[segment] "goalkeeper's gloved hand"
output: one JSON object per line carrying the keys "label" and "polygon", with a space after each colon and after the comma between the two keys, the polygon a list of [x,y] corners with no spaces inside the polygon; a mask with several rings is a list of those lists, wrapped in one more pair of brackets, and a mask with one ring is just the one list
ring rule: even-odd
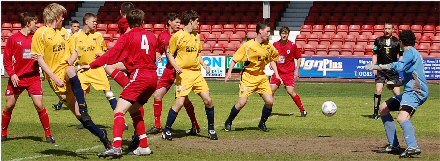
{"label": "goalkeeper's gloved hand", "polygon": [[381,64],[377,65],[373,64],[369,64],[364,67],[368,70],[391,70],[391,65],[389,64]]}

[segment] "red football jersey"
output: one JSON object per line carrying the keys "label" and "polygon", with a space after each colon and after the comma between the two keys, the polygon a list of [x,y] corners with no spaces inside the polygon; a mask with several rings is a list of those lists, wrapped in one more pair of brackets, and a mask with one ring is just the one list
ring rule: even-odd
{"label": "red football jersey", "polygon": [[[172,35],[170,34],[168,29],[165,30],[161,33],[158,35],[157,46],[157,47],[156,51],[162,54],[166,52],[166,48],[169,44],[169,41]],[[172,63],[167,63],[166,66],[166,68],[173,69],[175,68],[170,64]]]}
{"label": "red football jersey", "polygon": [[125,66],[130,73],[137,69],[148,69],[155,70],[157,69],[156,62],[156,53],[155,55],[157,40],[155,36],[152,32],[146,30],[140,27],[136,27],[121,36],[113,47],[96,60],[90,64],[90,68],[95,68],[101,66],[105,64],[114,64],[119,62],[123,62]]}
{"label": "red football jersey", "polygon": [[284,47],[280,41],[278,41],[273,44],[274,46],[278,51],[280,55],[280,59],[276,62],[278,71],[280,74],[284,74],[293,72],[296,69],[295,62],[294,60],[302,57],[302,53],[301,49],[298,49],[296,45],[292,42],[288,40],[285,46],[284,44]]}
{"label": "red football jersey", "polygon": [[[11,76],[15,74],[20,78],[23,76],[29,77],[30,76],[39,76],[39,66],[37,60],[32,59],[31,48],[32,39],[33,35],[31,34],[24,36],[21,32],[17,32],[11,36],[8,39],[4,53],[4,66],[7,73]],[[12,60],[14,56],[15,61]]]}
{"label": "red football jersey", "polygon": [[118,24],[119,28],[119,32],[120,34],[124,34],[127,30],[129,28],[129,24],[127,19],[125,18],[121,18],[120,20],[119,18]]}

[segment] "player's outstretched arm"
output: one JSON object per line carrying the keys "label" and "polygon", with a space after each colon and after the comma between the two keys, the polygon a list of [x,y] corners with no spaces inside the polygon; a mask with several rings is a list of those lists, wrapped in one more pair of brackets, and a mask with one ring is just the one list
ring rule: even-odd
{"label": "player's outstretched arm", "polygon": [[71,66],[73,66],[78,57],[78,53],[75,51],[74,51],[71,56],[67,61],[67,63]]}
{"label": "player's outstretched arm", "polygon": [[368,70],[391,70],[391,64],[378,64],[380,65],[374,64],[368,64],[364,67]]}
{"label": "player's outstretched arm", "polygon": [[38,55],[37,59],[38,63],[44,72],[49,75],[49,76],[56,84],[56,85],[61,87],[64,86],[64,81],[55,75],[47,64],[44,60],[44,57],[42,55]]}

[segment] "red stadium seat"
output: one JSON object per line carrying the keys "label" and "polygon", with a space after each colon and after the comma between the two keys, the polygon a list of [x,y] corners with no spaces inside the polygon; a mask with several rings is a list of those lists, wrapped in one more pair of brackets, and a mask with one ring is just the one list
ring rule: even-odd
{"label": "red stadium seat", "polygon": [[430,37],[428,36],[421,36],[419,40],[419,45],[425,45],[430,46],[431,45],[431,41],[432,41]]}
{"label": "red stadium seat", "polygon": [[205,43],[209,44],[210,46],[214,46],[217,42],[217,38],[215,34],[209,34],[205,39]]}
{"label": "red stadium seat", "polygon": [[325,56],[328,55],[328,45],[325,45],[321,44],[316,46],[316,51],[315,55]]}
{"label": "red stadium seat", "polygon": [[319,34],[317,33],[322,34],[324,30],[324,26],[322,25],[313,25],[312,32],[314,34]]}
{"label": "red stadium seat", "polygon": [[247,30],[247,26],[244,24],[237,24],[235,27],[235,33],[239,35],[244,38],[246,35]]}
{"label": "red stadium seat", "polygon": [[364,56],[365,54],[365,47],[362,45],[355,45],[353,49],[353,55],[356,56]]}
{"label": "red stadium seat", "polygon": [[21,23],[13,23],[12,26],[12,30],[21,30]]}
{"label": "red stadium seat", "polygon": [[431,37],[432,43],[431,47],[432,46],[440,46],[440,35],[435,36]]}
{"label": "red stadium seat", "polygon": [[239,36],[241,35],[235,34],[231,34],[229,37],[230,44],[231,43],[236,42],[237,43],[241,43],[243,38],[244,37]]}
{"label": "red stadium seat", "polygon": [[306,35],[300,34],[296,36],[295,43],[298,44],[306,44],[307,40],[307,39]]}
{"label": "red stadium seat", "polygon": [[440,25],[438,26],[436,26],[435,32],[436,34],[434,35],[439,36],[440,36]]}
{"label": "red stadium seat", "polygon": [[342,35],[346,36],[348,33],[348,26],[346,25],[338,25],[337,28],[337,33],[338,35]]}
{"label": "red stadium seat", "polygon": [[218,55],[222,55],[224,52],[224,48],[223,44],[215,44],[212,48],[212,50],[213,54]]}
{"label": "red stadium seat", "polygon": [[206,35],[211,33],[211,25],[200,25],[199,30],[201,34],[205,34]]}
{"label": "red stadium seat", "polygon": [[229,35],[225,34],[219,34],[221,35],[216,35],[218,36],[217,39],[217,43],[222,44],[228,44],[229,42]]}
{"label": "red stadium seat", "polygon": [[410,30],[411,26],[410,28],[410,25],[399,25],[399,31],[404,30]]}
{"label": "red stadium seat", "polygon": [[428,57],[429,53],[429,46],[425,45],[417,45],[416,48],[423,57]]}
{"label": "red stadium seat", "polygon": [[331,43],[331,35],[329,34],[325,34],[321,35],[321,36],[319,40],[319,44],[328,45],[332,44]]}
{"label": "red stadium seat", "polygon": [[353,56],[353,47],[350,45],[345,44],[344,46],[343,44],[340,50],[340,55],[345,56]]}
{"label": "red stadium seat", "polygon": [[360,45],[367,45],[369,40],[369,35],[359,35],[357,39],[357,44]]}
{"label": "red stadium seat", "polygon": [[319,43],[319,38],[318,34],[312,33],[307,39],[307,41],[308,39],[307,44],[318,45]]}
{"label": "red stadium seat", "polygon": [[373,31],[373,35],[383,35],[383,34],[385,31],[385,25],[374,25]]}
{"label": "red stadium seat", "polygon": [[304,50],[303,54],[309,56],[315,55],[315,45],[307,44],[303,46]]}
{"label": "red stadium seat", "polygon": [[118,32],[117,34],[113,34],[113,41],[115,41],[119,39],[120,35]]}
{"label": "red stadium seat", "polygon": [[107,24],[97,24],[96,30],[99,31],[107,31]]}
{"label": "red stadium seat", "polygon": [[153,27],[153,32],[156,34],[161,34],[159,33],[163,32],[164,29],[166,29],[166,25],[164,24],[154,24]]}
{"label": "red stadium seat", "polygon": [[337,45],[330,45],[328,48],[328,55],[333,56],[339,56],[340,54],[341,46]]}
{"label": "red stadium seat", "polygon": [[211,33],[214,34],[221,34],[223,31],[223,26],[221,25],[212,25],[211,28]]}
{"label": "red stadium seat", "polygon": [[423,34],[424,36],[428,36],[433,37],[435,34],[435,26],[433,25],[424,25],[423,28]]}
{"label": "red stadium seat", "polygon": [[338,45],[342,46],[340,45],[343,45],[344,39],[345,39],[343,35],[341,35],[337,34],[339,35],[334,35],[332,39],[332,44]]}
{"label": "red stadium seat", "polygon": [[201,55],[212,55],[212,53],[211,46],[209,44],[205,43],[203,45],[203,49],[201,51]]}
{"label": "red stadium seat", "polygon": [[113,35],[111,34],[103,34],[103,37],[105,41],[112,41],[113,39]]}
{"label": "red stadium seat", "polygon": [[374,53],[373,52],[374,45],[369,45],[365,46],[365,55],[371,55],[371,57]]}
{"label": "red stadium seat", "polygon": [[225,55],[231,56],[235,54],[235,52],[237,49],[237,48],[236,44],[232,43],[228,43],[225,47]]}
{"label": "red stadium seat", "polygon": [[3,23],[1,27],[3,31],[4,30],[12,30],[12,24],[10,23]]}
{"label": "red stadium seat", "polygon": [[251,31],[252,32],[256,32],[256,24],[248,24],[247,27],[247,31],[250,32]]}
{"label": "red stadium seat", "polygon": [[435,46],[430,46],[430,50],[429,48],[430,54],[428,54],[432,57],[440,58],[440,45],[433,45]]}
{"label": "red stadium seat", "polygon": [[235,29],[235,28],[234,24],[226,24],[224,25],[223,26],[223,30],[224,32],[222,33],[230,35],[234,33]]}
{"label": "red stadium seat", "polygon": [[373,26],[371,25],[362,25],[361,31],[361,35],[372,35],[373,33]]}
{"label": "red stadium seat", "polygon": [[119,28],[118,29],[118,24],[108,24],[107,28],[107,32],[112,31],[116,31],[116,34],[118,32]]}
{"label": "red stadium seat", "polygon": [[360,29],[360,25],[350,25],[349,28],[349,33],[347,34],[352,35],[353,35],[357,37],[359,35]]}
{"label": "red stadium seat", "polygon": [[324,34],[330,34],[332,36],[336,34],[336,26],[334,25],[325,25],[324,30]]}
{"label": "red stadium seat", "polygon": [[301,28],[300,33],[307,33],[311,34],[312,32],[312,25],[302,25]]}
{"label": "red stadium seat", "polygon": [[348,44],[354,46],[356,43],[356,37],[353,35],[347,35],[345,38],[344,44]]}
{"label": "red stadium seat", "polygon": [[412,32],[413,31],[417,38],[420,38],[421,36],[423,27],[420,25],[412,25],[411,28]]}
{"label": "red stadium seat", "polygon": [[148,31],[151,31],[152,33],[153,29],[153,24],[143,24],[143,26],[142,27]]}

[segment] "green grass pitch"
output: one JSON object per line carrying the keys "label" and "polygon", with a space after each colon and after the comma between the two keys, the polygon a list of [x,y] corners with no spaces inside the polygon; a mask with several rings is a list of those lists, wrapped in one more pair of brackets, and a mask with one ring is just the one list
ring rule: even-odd
{"label": "green grass pitch", "polygon": [[[211,141],[207,138],[206,117],[202,101],[197,95],[191,94],[190,98],[194,104],[197,116],[202,128],[199,136],[186,136],[185,131],[189,129],[191,124],[184,108],[180,111],[177,120],[173,126],[175,139],[171,141],[162,140],[160,135],[148,135],[150,146],[154,152],[151,156],[139,157],[124,155],[120,160],[399,160],[398,156],[390,154],[378,154],[373,151],[386,144],[385,132],[381,120],[372,120],[368,117],[372,114],[374,83],[323,83],[297,82],[297,90],[309,114],[306,118],[300,117],[299,111],[284,89],[280,88],[275,95],[275,102],[272,115],[266,124],[271,131],[267,133],[258,130],[257,125],[260,118],[263,101],[256,93],[250,97],[247,104],[234,121],[232,132],[223,131],[223,125],[232,107],[238,99],[238,82],[208,81],[215,107],[215,122],[219,140]],[[101,160],[95,155],[105,149],[98,139],[86,130],[78,130],[74,127],[79,124],[70,111],[64,106],[62,110],[56,111],[50,106],[59,100],[44,81],[43,85],[45,94],[44,102],[48,110],[51,122],[51,128],[57,144],[50,144],[43,141],[44,133],[31,100],[25,91],[20,97],[12,116],[12,120],[9,127],[9,140],[2,143],[1,160]],[[417,158],[421,160],[440,160],[440,107],[440,84],[430,84],[430,96],[428,100],[415,114],[413,120],[416,130],[416,135],[423,153]],[[92,90],[91,94],[87,96],[89,110],[94,122],[109,132],[109,138],[113,137],[113,113],[103,92]],[[338,111],[334,117],[326,117],[321,112],[321,104],[329,100],[334,101],[338,107]],[[162,123],[165,124],[168,111],[174,102],[174,87],[165,97],[163,102]],[[145,105],[146,111],[144,119],[148,130],[154,123],[152,97],[149,102]],[[131,119],[127,113],[126,118],[129,130],[124,132],[124,149],[128,146],[133,130]],[[397,132],[401,146],[406,147],[401,128],[397,124]],[[2,78],[2,109],[5,105],[4,93],[8,79]],[[119,96],[122,89],[111,79],[111,84],[115,95]],[[391,91],[384,89],[382,102],[392,96]],[[393,117],[397,118],[397,112],[392,112]]]}

